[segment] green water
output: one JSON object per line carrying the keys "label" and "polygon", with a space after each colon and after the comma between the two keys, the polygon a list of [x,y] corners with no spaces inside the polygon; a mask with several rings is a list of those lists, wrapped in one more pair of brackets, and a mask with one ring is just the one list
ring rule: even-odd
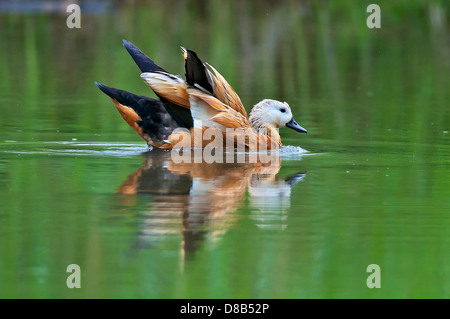
{"label": "green water", "polygon": [[[446,1],[382,2],[382,29],[367,29],[366,1],[258,3],[246,2],[164,2],[152,2],[117,6],[106,12],[82,14],[82,29],[67,29],[65,14],[0,12],[0,293],[0,298],[450,298],[450,78],[449,5]],[[310,152],[298,155],[296,147],[282,153],[280,166],[261,171],[251,165],[197,164],[183,167],[172,164],[167,153],[147,151],[145,142],[124,122],[109,99],[95,87],[94,80],[143,95],[155,96],[140,78],[138,69],[121,45],[124,38],[134,43],[163,67],[175,74],[184,73],[180,45],[195,50],[200,57],[217,68],[237,91],[248,111],[259,99],[272,98],[289,102],[298,123],[309,130],[307,135],[284,129],[280,131],[284,145],[300,147]],[[81,289],[66,287],[68,264],[78,264],[81,269]],[[381,288],[368,289],[366,267],[376,263],[381,269]]]}

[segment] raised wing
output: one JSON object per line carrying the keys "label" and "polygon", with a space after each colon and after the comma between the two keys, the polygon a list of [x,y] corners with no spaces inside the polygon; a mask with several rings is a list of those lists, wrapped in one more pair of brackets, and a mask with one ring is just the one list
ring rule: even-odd
{"label": "raised wing", "polygon": [[157,95],[162,97],[170,102],[188,109],[190,108],[189,97],[186,91],[188,86],[186,82],[180,78],[171,74],[164,72],[152,72],[150,73],[142,73],[141,76]]}
{"label": "raised wing", "polygon": [[225,79],[215,68],[210,65],[206,63],[207,66],[214,72],[214,76],[212,77],[214,88],[214,93],[215,97],[227,105],[228,105],[233,109],[237,111],[246,117],[247,117],[247,113],[239,97],[233,88],[229,84]]}
{"label": "raised wing", "polygon": [[199,86],[210,94],[214,95],[214,89],[212,75],[210,71],[205,67],[204,63],[200,60],[195,52],[187,49],[183,47],[181,47],[183,54],[185,65],[185,70],[186,82],[191,86]]}
{"label": "raised wing", "polygon": [[[212,95],[225,104],[229,106],[236,111],[247,117],[247,113],[238,95],[221,74],[214,68],[210,65],[201,61],[194,51],[189,50],[182,47],[183,54],[185,62],[185,70],[186,80],[189,85],[197,87]],[[207,69],[208,66],[213,72]]]}
{"label": "raised wing", "polygon": [[[154,61],[144,54],[140,49],[130,42],[123,40],[123,44],[126,49],[136,63],[142,73],[166,72],[164,69],[154,63]],[[160,96],[158,96],[163,104],[166,110],[172,117],[177,123],[180,127],[189,128],[193,127],[193,120],[191,115],[189,109],[185,108],[180,108],[177,104],[172,103]]]}
{"label": "raised wing", "polygon": [[[192,97],[199,99],[205,103],[198,106],[198,107],[202,109],[209,108],[213,110],[204,110],[204,112],[208,112],[209,117],[208,120],[224,126],[226,128],[250,128],[250,125],[246,117],[246,116],[227,105],[215,97],[194,88],[188,88],[187,92],[191,97],[191,101],[193,100]],[[196,118],[193,108],[197,106],[194,106],[191,102],[191,112],[194,118],[195,123]]]}
{"label": "raised wing", "polygon": [[[143,73],[140,75],[157,95],[161,98],[171,103],[181,106],[186,109],[190,109],[191,114],[194,121],[193,126],[199,128],[200,123],[203,125],[217,127],[221,129],[227,128],[250,128],[247,118],[247,114],[238,95],[225,79],[216,69],[209,65],[203,63],[193,51],[182,48],[184,53],[186,82],[178,76],[159,70]],[[211,71],[206,67],[207,65]]]}

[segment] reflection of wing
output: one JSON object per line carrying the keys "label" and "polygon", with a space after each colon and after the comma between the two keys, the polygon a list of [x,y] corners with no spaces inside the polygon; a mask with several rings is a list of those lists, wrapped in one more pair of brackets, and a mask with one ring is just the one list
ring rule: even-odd
{"label": "reflection of wing", "polygon": [[[247,186],[254,170],[257,166],[248,163],[244,164],[208,163],[182,163],[178,164],[171,162],[168,168],[172,172],[188,174],[192,177],[192,186],[190,190],[189,201],[187,212],[187,218],[184,225],[186,230],[190,230],[196,233],[196,229],[209,229],[206,235],[214,241],[217,241],[235,221],[237,217],[234,213],[242,204]],[[184,246],[190,243],[183,242]]]}
{"label": "reflection of wing", "polygon": [[147,156],[146,160],[142,167],[135,172],[129,175],[126,181],[118,188],[118,193],[123,194],[131,194],[144,193],[166,195],[188,195],[192,182],[190,176],[172,174],[171,172],[164,168],[167,153],[162,153],[157,156]]}
{"label": "reflection of wing", "polygon": [[[202,163],[194,163],[190,164],[182,164],[183,171],[187,169],[193,180],[192,186],[190,191],[189,214],[205,213],[209,213],[209,220],[213,223],[226,216],[227,213],[236,210],[240,204],[254,169],[251,165],[232,165],[221,163],[214,163],[210,164]],[[178,170],[178,164],[169,166],[169,170]]]}
{"label": "reflection of wing", "polygon": [[[231,163],[213,163],[209,164],[204,162],[178,163],[172,161],[170,152],[151,151],[147,153],[147,157],[144,165],[128,177],[120,187],[118,192],[127,196],[120,196],[122,211],[124,206],[132,207],[132,211],[138,211],[140,219],[139,246],[143,243],[149,244],[157,242],[167,235],[181,235],[180,245],[182,257],[194,254],[200,242],[206,239],[217,241],[233,225],[240,215],[234,213],[239,207],[243,205],[247,188],[249,188],[250,202],[255,209],[253,216],[258,225],[271,225],[280,219],[277,213],[281,211],[285,216],[289,207],[290,188],[304,176],[297,175],[285,180],[275,178],[280,169],[281,160],[272,161],[267,164],[246,162],[241,164]],[[195,158],[191,152],[187,158],[191,159]]]}
{"label": "reflection of wing", "polygon": [[306,173],[299,173],[284,179],[279,179],[273,175],[268,175],[258,174],[253,176],[249,187],[250,201],[252,208],[253,208],[252,217],[260,228],[267,229],[284,229],[287,224],[287,213],[290,207],[290,201],[291,189],[295,184],[303,179]]}
{"label": "reflection of wing", "polygon": [[133,195],[135,196],[120,196],[119,198],[121,207],[125,206],[139,208],[140,226],[139,239],[149,243],[156,242],[168,235],[173,234],[179,234],[182,224],[183,216],[186,212],[189,199],[189,194],[192,183],[192,179],[186,175],[176,175],[163,168],[166,158],[166,154],[162,153],[157,156],[147,156],[146,160],[142,167],[135,172],[129,175],[126,180],[118,189],[118,194]]}
{"label": "reflection of wing", "polygon": [[[134,205],[141,209],[139,213],[141,217],[139,238],[139,242],[153,243],[170,234],[181,234],[181,251],[183,255],[189,255],[195,252],[199,242],[207,238],[218,240],[223,233],[232,225],[237,216],[232,213],[243,203],[245,192],[253,172],[259,168],[260,164],[247,163],[239,164],[213,163],[177,163],[171,160],[171,152],[149,152],[144,165],[128,177],[124,183],[120,186],[118,192],[127,195],[134,194],[133,202],[129,201],[129,196],[120,196],[121,206],[128,205]],[[152,197],[144,196],[151,193]],[[148,203],[143,203],[144,199]]]}

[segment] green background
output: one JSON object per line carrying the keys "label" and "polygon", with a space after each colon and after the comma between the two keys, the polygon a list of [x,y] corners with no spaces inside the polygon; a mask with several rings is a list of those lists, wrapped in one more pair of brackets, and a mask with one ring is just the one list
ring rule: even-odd
{"label": "green background", "polygon": [[[81,29],[66,28],[67,13],[0,9],[0,298],[450,298],[450,80],[449,1],[377,1],[381,8],[381,29],[369,29],[366,25],[368,1],[127,1],[82,8]],[[307,172],[282,205],[270,207],[262,228],[248,189],[224,216],[216,217],[205,199],[200,224],[190,225],[189,208],[191,177],[169,173],[164,165],[165,155],[147,152],[145,142],[124,122],[109,99],[95,87],[94,80],[142,95],[155,96],[139,77],[139,70],[122,45],[122,38],[133,42],[165,69],[175,74],[184,74],[180,45],[196,51],[200,58],[214,66],[237,91],[247,109],[265,97],[289,102],[298,123],[309,130],[307,135],[280,129],[284,145],[300,146],[310,152],[308,156],[284,156],[278,176],[279,181],[295,173]],[[154,169],[146,178],[152,187],[132,196],[117,193],[129,176],[151,161]],[[73,262],[81,266],[81,289],[68,289],[66,267]],[[366,285],[368,264],[381,266],[381,289],[369,289]],[[212,181],[236,168],[222,168],[209,173]],[[183,210],[162,213],[161,207],[174,202]],[[192,246],[188,252],[182,250],[187,240]]]}

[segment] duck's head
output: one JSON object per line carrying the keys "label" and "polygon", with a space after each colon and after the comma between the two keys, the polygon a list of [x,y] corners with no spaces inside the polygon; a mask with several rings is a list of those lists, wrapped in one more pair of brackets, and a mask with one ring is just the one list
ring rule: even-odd
{"label": "duck's head", "polygon": [[249,116],[249,120],[252,127],[258,130],[262,128],[275,128],[288,127],[296,131],[303,133],[307,133],[307,130],[302,127],[294,120],[290,107],[287,103],[269,99],[265,99],[260,102],[254,106]]}

